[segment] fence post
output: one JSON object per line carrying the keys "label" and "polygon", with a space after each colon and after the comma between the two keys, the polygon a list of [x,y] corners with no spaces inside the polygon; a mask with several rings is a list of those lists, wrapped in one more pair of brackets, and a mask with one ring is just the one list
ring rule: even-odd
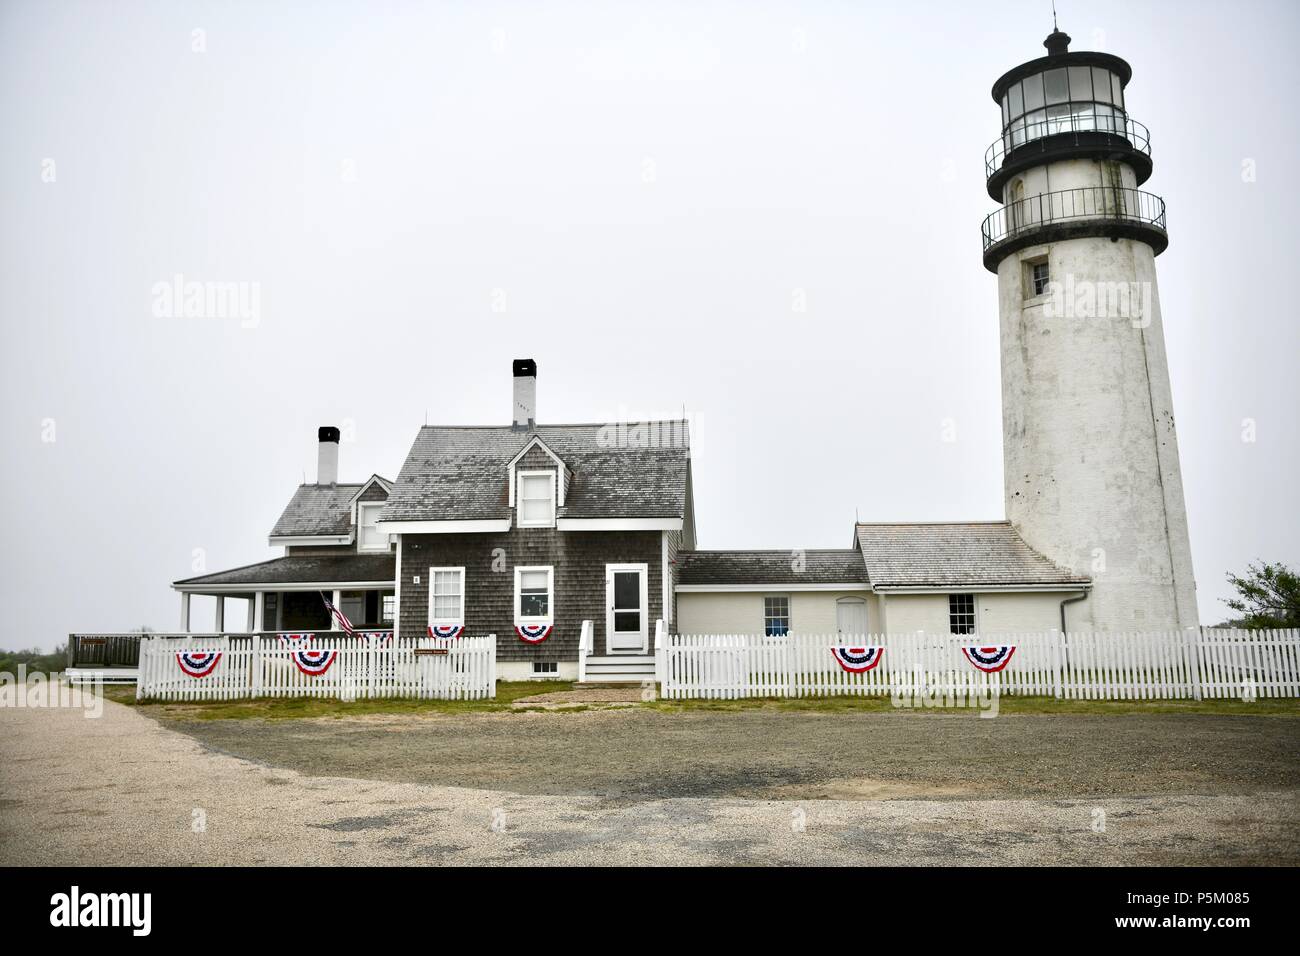
{"label": "fence post", "polygon": [[1201,632],[1194,628],[1187,628],[1187,642],[1190,646],[1189,661],[1189,672],[1191,677],[1193,696],[1195,700],[1199,701],[1203,699],[1199,657],[1200,657],[1200,640]]}
{"label": "fence post", "polygon": [[496,666],[497,642],[495,634],[489,634],[488,681],[489,685],[488,696],[494,700],[496,696]]}
{"label": "fence post", "polygon": [[250,661],[251,673],[251,697],[256,698],[261,695],[262,683],[261,636],[260,632],[253,632],[251,639]]}
{"label": "fence post", "polygon": [[583,684],[586,680],[587,657],[589,652],[588,643],[594,632],[593,622],[585,619],[581,624],[578,654],[578,682]]}
{"label": "fence post", "polygon": [[654,648],[655,681],[659,686],[658,692],[661,697],[664,693],[663,681],[666,672],[664,643],[665,633],[664,620],[660,619],[655,623]]}

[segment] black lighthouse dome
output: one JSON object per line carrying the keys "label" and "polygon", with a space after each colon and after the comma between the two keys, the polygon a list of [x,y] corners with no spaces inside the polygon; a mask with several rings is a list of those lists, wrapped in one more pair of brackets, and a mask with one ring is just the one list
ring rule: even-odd
{"label": "black lighthouse dome", "polygon": [[1043,42],[1049,54],[1014,67],[993,84],[992,97],[1002,111],[1002,135],[986,152],[987,189],[990,197],[1001,202],[1006,183],[1019,172],[1040,163],[1072,158],[1105,158],[1121,160],[1133,169],[1138,186],[1148,180],[1152,170],[1148,132],[1145,127],[1128,116],[1124,92],[1133,72],[1127,62],[1118,56],[1100,52],[1069,52],[1070,36],[1056,28]]}

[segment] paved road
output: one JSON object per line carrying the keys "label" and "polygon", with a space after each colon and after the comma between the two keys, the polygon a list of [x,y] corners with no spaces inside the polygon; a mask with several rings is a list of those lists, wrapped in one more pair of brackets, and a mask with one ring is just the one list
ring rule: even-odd
{"label": "paved road", "polygon": [[[1300,862],[1300,798],[1293,778],[1285,788],[1270,780],[1255,792],[1166,793],[1102,798],[944,799],[781,799],[531,794],[430,784],[309,775],[224,754],[121,705],[108,703],[101,719],[88,720],[71,710],[0,710],[0,864],[293,864],[466,863],[470,864],[597,863],[627,864],[814,863],[853,865],[975,863],[1288,863]],[[579,729],[574,720],[610,721],[619,714],[483,715],[488,720],[552,721],[566,736]],[[282,722],[271,729],[305,748],[315,746],[316,725]],[[1239,728],[1242,739],[1260,729],[1255,721]],[[1094,831],[1098,809],[1104,813],[1104,831]],[[355,722],[334,722],[337,733]],[[196,810],[206,824],[196,833]]]}

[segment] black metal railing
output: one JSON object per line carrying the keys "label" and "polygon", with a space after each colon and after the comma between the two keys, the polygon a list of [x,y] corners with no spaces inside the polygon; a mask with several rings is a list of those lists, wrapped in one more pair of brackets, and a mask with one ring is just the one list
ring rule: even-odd
{"label": "black metal railing", "polygon": [[1144,125],[1123,116],[1091,115],[1072,115],[1051,118],[1008,131],[986,151],[986,179],[992,177],[1003,165],[1011,154],[1021,155],[1023,151],[1046,153],[1058,149],[1062,141],[1054,137],[1073,136],[1075,146],[1096,140],[1097,133],[1112,136],[1127,142],[1132,149],[1149,156],[1151,152],[1149,131]]}
{"label": "black metal railing", "polygon": [[1005,206],[986,217],[982,229],[984,250],[1009,239],[1053,225],[1088,220],[1115,220],[1146,225],[1165,231],[1165,201],[1156,195],[1129,188],[1097,186],[1063,190],[1035,195]]}

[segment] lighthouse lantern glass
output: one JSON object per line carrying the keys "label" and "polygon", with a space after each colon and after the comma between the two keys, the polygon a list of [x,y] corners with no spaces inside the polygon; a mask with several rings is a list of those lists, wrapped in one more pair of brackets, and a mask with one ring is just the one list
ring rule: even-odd
{"label": "lighthouse lantern glass", "polygon": [[1082,131],[1098,131],[1124,134],[1126,117],[1123,108],[1122,84],[1118,75],[1101,67],[1071,66],[1056,68],[1029,76],[1009,86],[1001,101],[1004,147],[1009,151],[1036,139],[1057,134]]}

